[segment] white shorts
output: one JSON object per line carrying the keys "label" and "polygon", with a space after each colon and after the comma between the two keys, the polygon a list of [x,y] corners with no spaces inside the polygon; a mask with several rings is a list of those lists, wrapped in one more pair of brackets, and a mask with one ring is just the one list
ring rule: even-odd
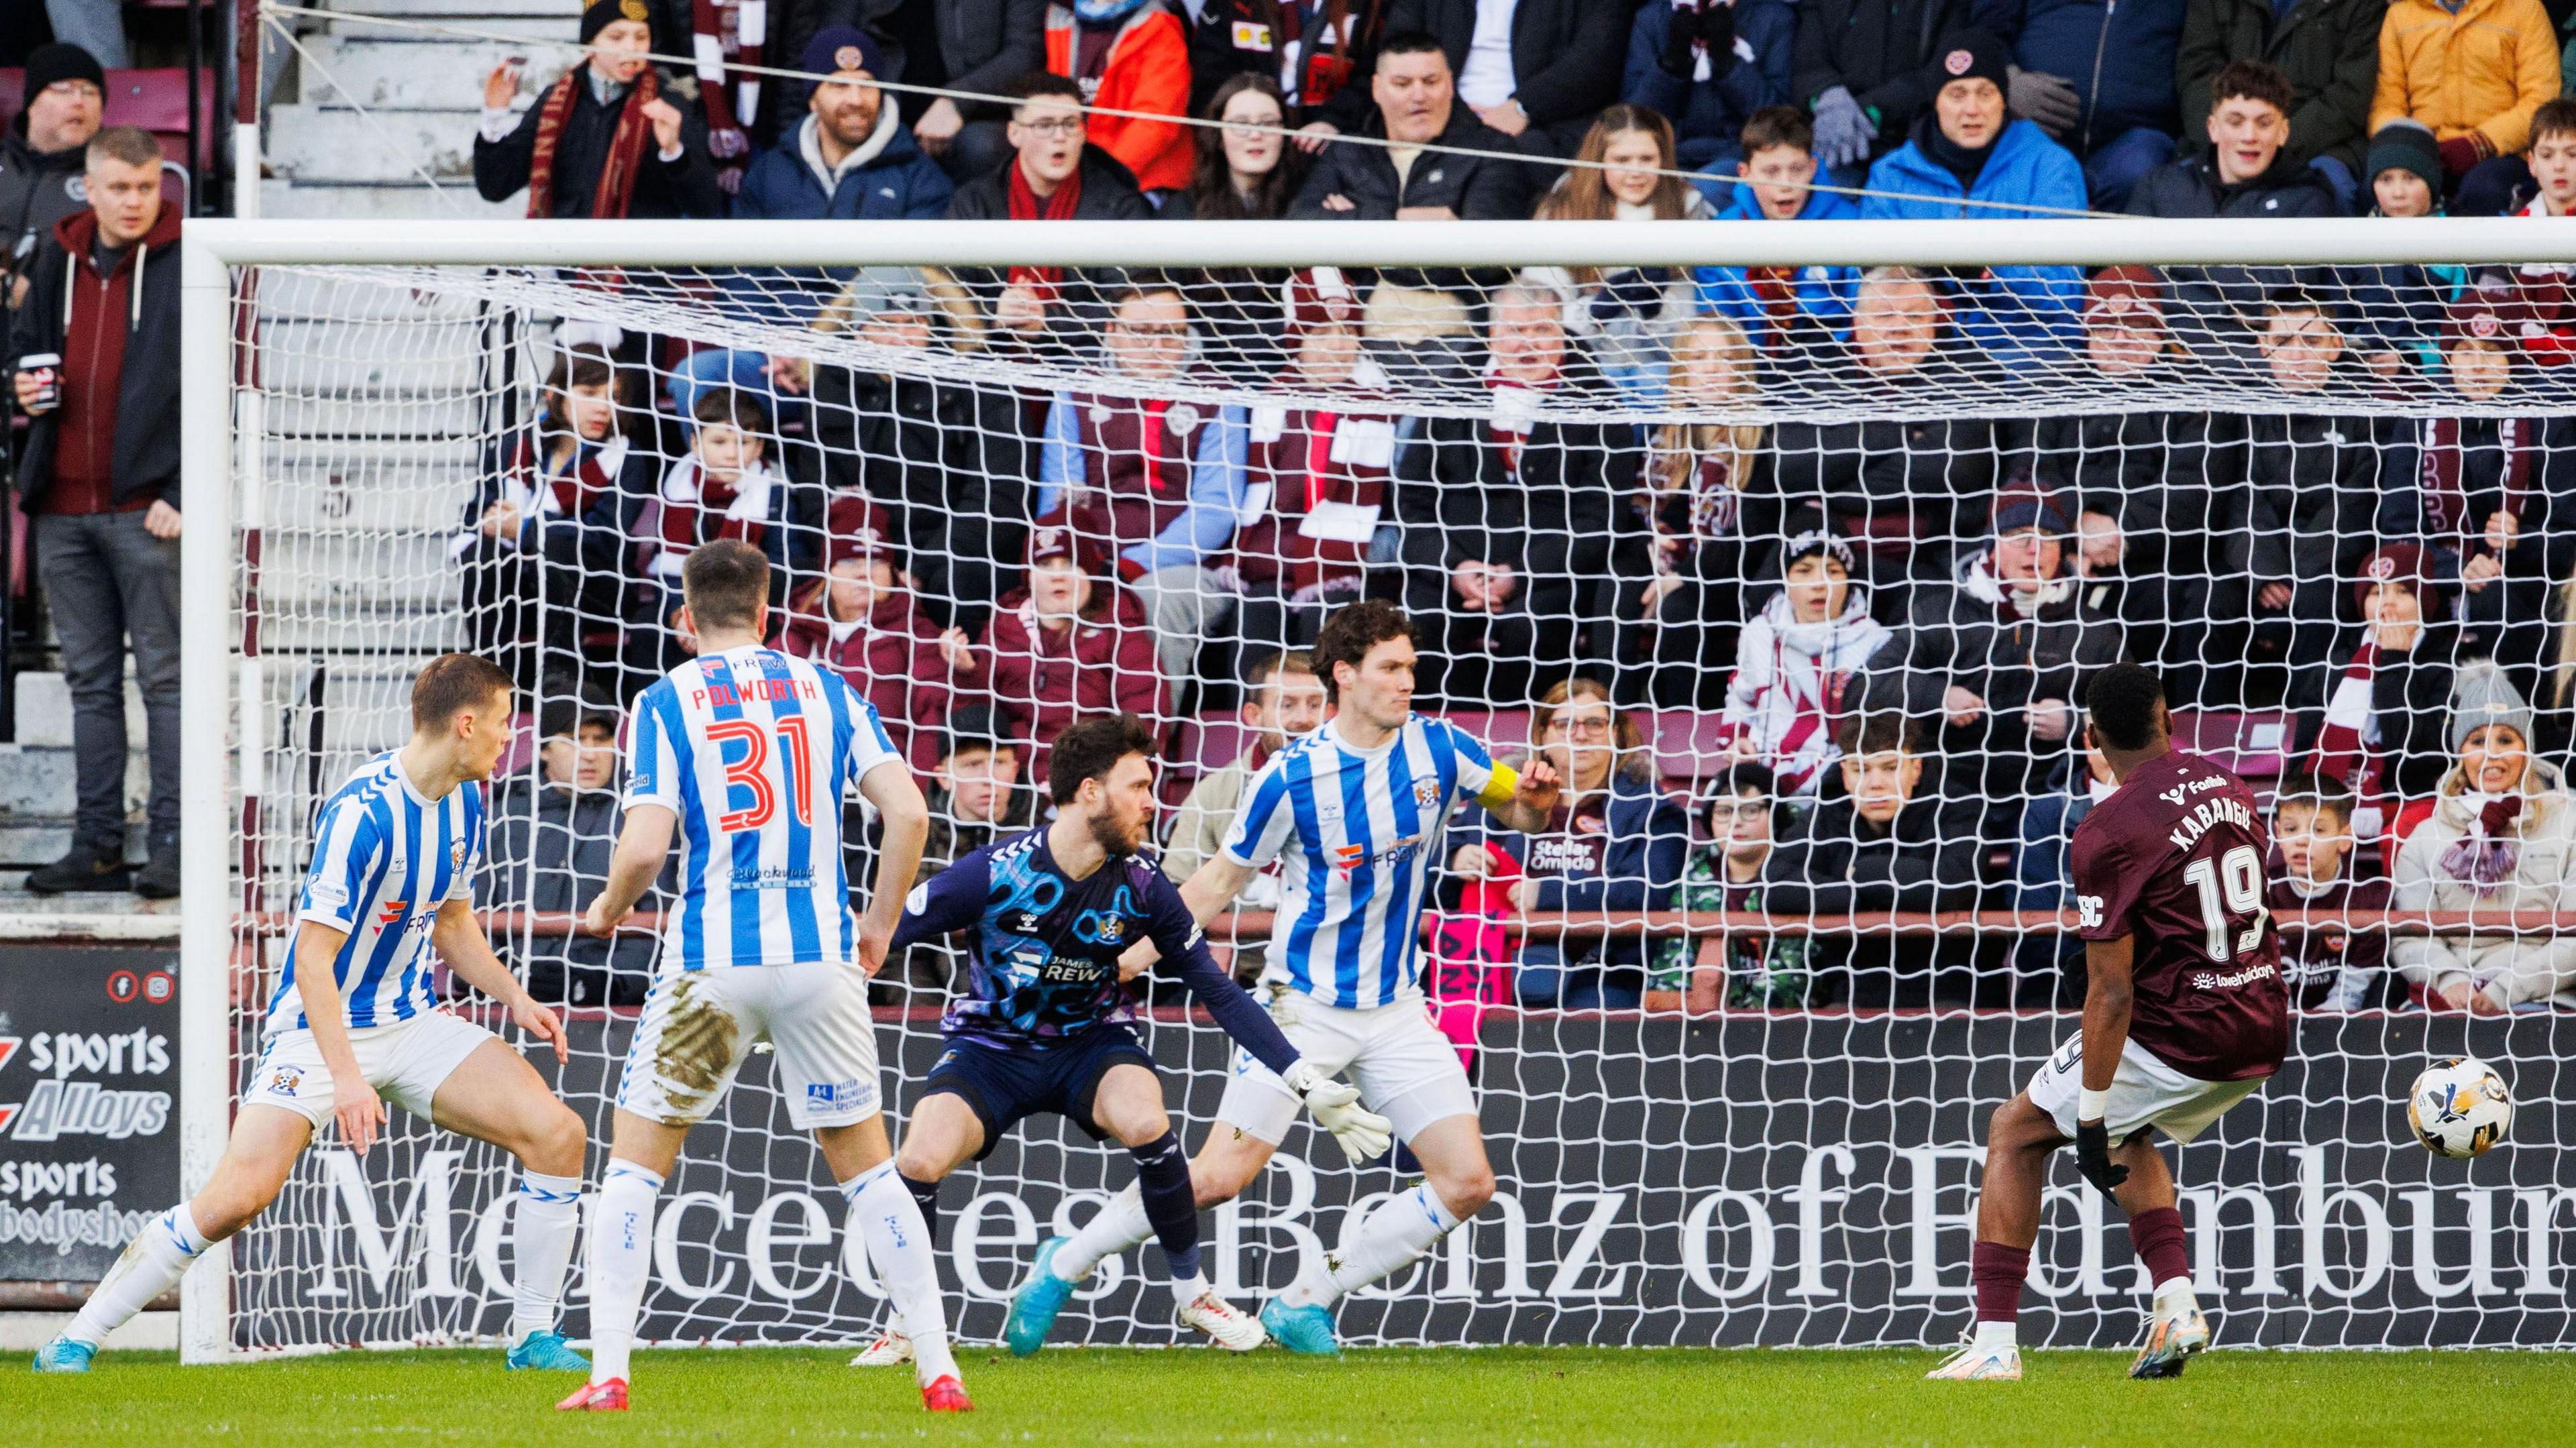
{"label": "white shorts", "polygon": [[[2261,1086],[2265,1078],[2210,1082],[2183,1076],[2132,1039],[2126,1043],[2109,1092],[2103,1120],[2115,1145],[2151,1125],[2177,1143],[2188,1142],[2235,1104]],[[2052,1117],[2063,1137],[2075,1137],[2082,1071],[2080,1034],[2068,1040],[2033,1077],[2027,1089],[2033,1104]]]}
{"label": "white shorts", "polygon": [[878,1114],[882,1108],[878,1057],[864,974],[855,964],[810,963],[789,965],[720,967],[662,976],[651,989],[623,1068],[617,1108],[669,1125],[688,1126],[705,1119],[721,1101],[754,1042],[766,1038],[774,1048],[776,1069],[791,1123],[799,1130],[850,1125]]}
{"label": "white shorts", "polygon": [[[427,1120],[435,1094],[446,1078],[484,1042],[498,1039],[491,1031],[444,1010],[432,1010],[406,1021],[349,1031],[351,1044],[363,1076],[387,1101]],[[333,1119],[334,1083],[310,1028],[295,1028],[270,1036],[254,1069],[243,1103],[275,1106],[299,1113],[319,1129]]]}
{"label": "white shorts", "polygon": [[[1426,1126],[1449,1117],[1476,1114],[1476,1103],[1455,1044],[1436,1030],[1420,997],[1409,997],[1375,1008],[1349,1009],[1323,1004],[1278,982],[1264,982],[1256,992],[1275,1023],[1304,1058],[1328,1075],[1346,1073],[1369,1109],[1389,1117],[1398,1140],[1410,1142]],[[1233,1072],[1218,1109],[1219,1120],[1274,1146],[1282,1140],[1303,1104],[1280,1077],[1238,1045],[1233,1055]]]}

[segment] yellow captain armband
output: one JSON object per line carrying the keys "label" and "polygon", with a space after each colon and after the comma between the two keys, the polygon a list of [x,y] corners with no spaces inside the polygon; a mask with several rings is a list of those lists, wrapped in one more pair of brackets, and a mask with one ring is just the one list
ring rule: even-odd
{"label": "yellow captain armband", "polygon": [[1517,770],[1508,764],[1496,762],[1487,782],[1477,796],[1478,802],[1489,810],[1497,810],[1510,804],[1515,799],[1519,777]]}

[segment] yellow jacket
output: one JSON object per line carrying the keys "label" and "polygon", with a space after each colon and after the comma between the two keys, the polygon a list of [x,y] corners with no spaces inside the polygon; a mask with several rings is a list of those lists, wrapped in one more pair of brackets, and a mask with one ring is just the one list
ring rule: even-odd
{"label": "yellow jacket", "polygon": [[2539,105],[2561,93],[2560,48],[2541,0],[2464,0],[2456,14],[2429,0],[2391,0],[2380,33],[2378,74],[2369,127],[2374,132],[2391,120],[2408,116],[2430,127],[2442,141],[2478,131],[2496,155],[2518,154],[2527,147],[2530,118]]}

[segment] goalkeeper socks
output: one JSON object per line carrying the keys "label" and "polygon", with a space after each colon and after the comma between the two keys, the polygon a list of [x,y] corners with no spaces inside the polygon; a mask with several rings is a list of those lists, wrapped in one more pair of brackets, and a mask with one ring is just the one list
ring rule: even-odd
{"label": "goalkeeper socks", "polygon": [[1981,1347],[2010,1346],[2016,1342],[2019,1302],[2029,1269],[2030,1249],[1980,1239],[1972,1246],[1971,1277],[1976,1299],[1977,1345]]}
{"label": "goalkeeper socks", "polygon": [[196,1226],[187,1204],[181,1203],[145,1226],[116,1262],[62,1335],[68,1339],[94,1347],[175,1285],[211,1243]]}
{"label": "goalkeeper socks", "polygon": [[1155,1232],[1145,1206],[1140,1185],[1132,1185],[1111,1199],[1053,1255],[1049,1265],[1054,1276],[1072,1283],[1088,1276],[1102,1261],[1140,1244]]}
{"label": "goalkeeper socks", "polygon": [[894,1307],[896,1318],[913,1347],[919,1382],[926,1384],[957,1371],[950,1349],[933,1245],[918,1199],[923,1184],[901,1177],[890,1160],[841,1185],[853,1224],[860,1233],[873,1268]]}
{"label": "goalkeeper socks", "polygon": [[937,1239],[939,1182],[918,1180],[908,1177],[900,1177],[902,1183],[913,1199],[929,1240],[935,1245]]}
{"label": "goalkeeper socks", "polygon": [[1341,1296],[1399,1270],[1420,1258],[1461,1222],[1426,1182],[1383,1203],[1369,1216],[1349,1250],[1337,1256],[1327,1254],[1323,1273],[1305,1272],[1279,1298],[1289,1307],[1327,1306]]}
{"label": "goalkeeper socks", "polygon": [[2188,1279],[2190,1271],[2184,1224],[2176,1207],[2159,1207],[2133,1214],[2128,1223],[2134,1251],[2161,1295],[2164,1285],[2176,1279]]}
{"label": "goalkeeper socks", "polygon": [[510,1340],[515,1344],[533,1332],[553,1330],[557,1322],[562,1287],[578,1225],[581,1178],[549,1175],[523,1169],[514,1221],[514,1273],[516,1280]]}
{"label": "goalkeeper socks", "polygon": [[611,1159],[597,1201],[591,1235],[588,1280],[591,1296],[592,1383],[627,1379],[636,1320],[649,1275],[656,1200],[665,1180],[661,1175],[635,1162]]}
{"label": "goalkeeper socks", "polygon": [[1168,1271],[1176,1284],[1197,1280],[1199,1273],[1198,1211],[1188,1161],[1176,1132],[1168,1129],[1158,1139],[1131,1149],[1139,1167],[1138,1189],[1143,1208],[1167,1259]]}

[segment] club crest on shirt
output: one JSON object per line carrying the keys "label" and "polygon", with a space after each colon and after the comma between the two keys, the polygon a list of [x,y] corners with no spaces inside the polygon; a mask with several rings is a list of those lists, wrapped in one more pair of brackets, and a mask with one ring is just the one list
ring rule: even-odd
{"label": "club crest on shirt", "polygon": [[291,1064],[281,1064],[274,1068],[262,1089],[267,1094],[293,1097],[299,1089],[303,1073],[302,1068]]}
{"label": "club crest on shirt", "polygon": [[466,855],[466,843],[461,839],[451,843],[450,849],[451,869],[462,870]]}
{"label": "club crest on shirt", "polygon": [[1413,793],[1418,806],[1428,808],[1435,806],[1439,795],[1439,787],[1436,780],[1425,779],[1414,782]]}

